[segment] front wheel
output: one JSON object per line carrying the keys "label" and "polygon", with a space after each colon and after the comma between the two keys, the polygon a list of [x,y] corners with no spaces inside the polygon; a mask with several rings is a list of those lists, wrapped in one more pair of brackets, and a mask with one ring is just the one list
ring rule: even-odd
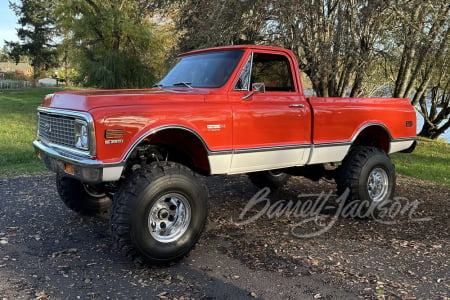
{"label": "front wheel", "polygon": [[193,248],[197,242],[205,226],[207,215],[207,195],[206,188],[196,177],[193,172],[186,167],[176,163],[169,162],[165,163],[154,163],[149,166],[134,171],[116,193],[111,214],[111,230],[113,240],[118,248],[133,259],[147,263],[160,265],[175,262],[187,255]]}
{"label": "front wheel", "polygon": [[393,197],[396,183],[395,168],[387,154],[383,151],[375,147],[361,147],[353,148],[344,160],[339,170],[337,181],[338,194],[342,195],[348,188],[349,194],[346,200],[349,204],[352,201],[360,201],[361,208],[358,210],[364,214],[358,217],[377,217]]}
{"label": "front wheel", "polygon": [[58,173],[56,177],[56,183],[58,194],[66,206],[72,210],[82,215],[93,215],[105,212],[111,207],[111,199],[106,194],[103,185],[94,185],[83,183],[76,179]]}

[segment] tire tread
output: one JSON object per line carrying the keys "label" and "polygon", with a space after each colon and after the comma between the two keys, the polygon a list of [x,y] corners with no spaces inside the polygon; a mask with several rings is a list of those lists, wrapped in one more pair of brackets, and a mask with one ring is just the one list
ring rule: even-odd
{"label": "tire tread", "polygon": [[[180,164],[172,162],[166,162],[162,163],[154,163],[146,167],[137,169],[123,184],[114,197],[113,207],[111,211],[110,226],[113,242],[116,248],[120,250],[123,254],[139,265],[147,263],[153,265],[166,265],[174,263],[184,258],[194,248],[196,243],[182,255],[167,260],[155,259],[144,257],[140,252],[135,249],[131,236],[131,228],[132,208],[138,198],[141,191],[155,180],[164,176],[181,175],[185,175],[191,177],[196,177],[196,174],[186,167]],[[206,191],[204,184],[198,181],[202,186],[202,188]],[[206,223],[206,213],[203,222]]]}

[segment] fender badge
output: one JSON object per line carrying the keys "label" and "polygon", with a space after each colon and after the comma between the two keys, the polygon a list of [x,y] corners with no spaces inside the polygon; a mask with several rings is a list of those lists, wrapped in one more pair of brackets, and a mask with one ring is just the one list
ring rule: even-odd
{"label": "fender badge", "polygon": [[211,125],[207,125],[207,129],[210,131],[217,131],[226,127],[225,124],[209,124]]}
{"label": "fender badge", "polygon": [[105,144],[118,144],[123,143],[123,139],[116,139],[112,140],[105,140]]}

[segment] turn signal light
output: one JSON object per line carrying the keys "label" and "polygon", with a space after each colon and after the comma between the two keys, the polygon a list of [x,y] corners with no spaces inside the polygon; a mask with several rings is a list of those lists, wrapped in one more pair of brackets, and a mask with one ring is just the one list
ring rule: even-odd
{"label": "turn signal light", "polygon": [[72,164],[64,163],[64,171],[68,174],[73,175],[75,174],[74,167]]}

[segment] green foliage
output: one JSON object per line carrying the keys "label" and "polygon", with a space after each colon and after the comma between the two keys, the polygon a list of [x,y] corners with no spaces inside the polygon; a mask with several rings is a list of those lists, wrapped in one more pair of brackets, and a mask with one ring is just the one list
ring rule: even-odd
{"label": "green foliage", "polygon": [[22,0],[21,5],[13,3],[9,6],[14,10],[15,14],[19,17],[18,22],[21,27],[17,31],[18,36],[21,41],[20,43],[12,42],[5,42],[9,50],[9,55],[18,63],[22,56],[28,56],[31,60],[31,64],[34,70],[34,79],[37,79],[40,71],[44,69],[46,70],[54,66],[56,62],[56,54],[55,47],[52,42],[54,35],[54,25],[55,21],[52,10],[53,1],[49,0]]}
{"label": "green foliage", "polygon": [[91,52],[85,53],[88,55],[81,60],[80,68],[80,74],[85,74],[85,80],[84,84],[88,86],[96,86],[109,89],[116,88],[151,87],[155,80],[151,69],[142,63],[142,60],[136,56],[128,56],[123,53],[103,53],[97,50],[95,53]]}
{"label": "green foliage", "polygon": [[152,66],[152,52],[158,50],[160,46],[152,33],[152,27],[146,18],[148,11],[143,11],[146,6],[138,1],[99,0],[85,1],[57,1],[60,18],[58,22],[61,32],[70,32],[72,46],[77,49],[71,54],[77,57],[80,75],[86,85],[104,88],[122,88],[149,87],[155,82]]}
{"label": "green foliage", "polygon": [[0,62],[4,62],[9,61],[10,57],[9,58],[8,48],[5,44],[2,49],[0,51]]}
{"label": "green foliage", "polygon": [[70,78],[76,78],[79,76],[79,72],[76,69],[72,68],[68,68],[67,70],[65,69],[59,69],[57,72],[57,77],[63,79],[67,77]]}

